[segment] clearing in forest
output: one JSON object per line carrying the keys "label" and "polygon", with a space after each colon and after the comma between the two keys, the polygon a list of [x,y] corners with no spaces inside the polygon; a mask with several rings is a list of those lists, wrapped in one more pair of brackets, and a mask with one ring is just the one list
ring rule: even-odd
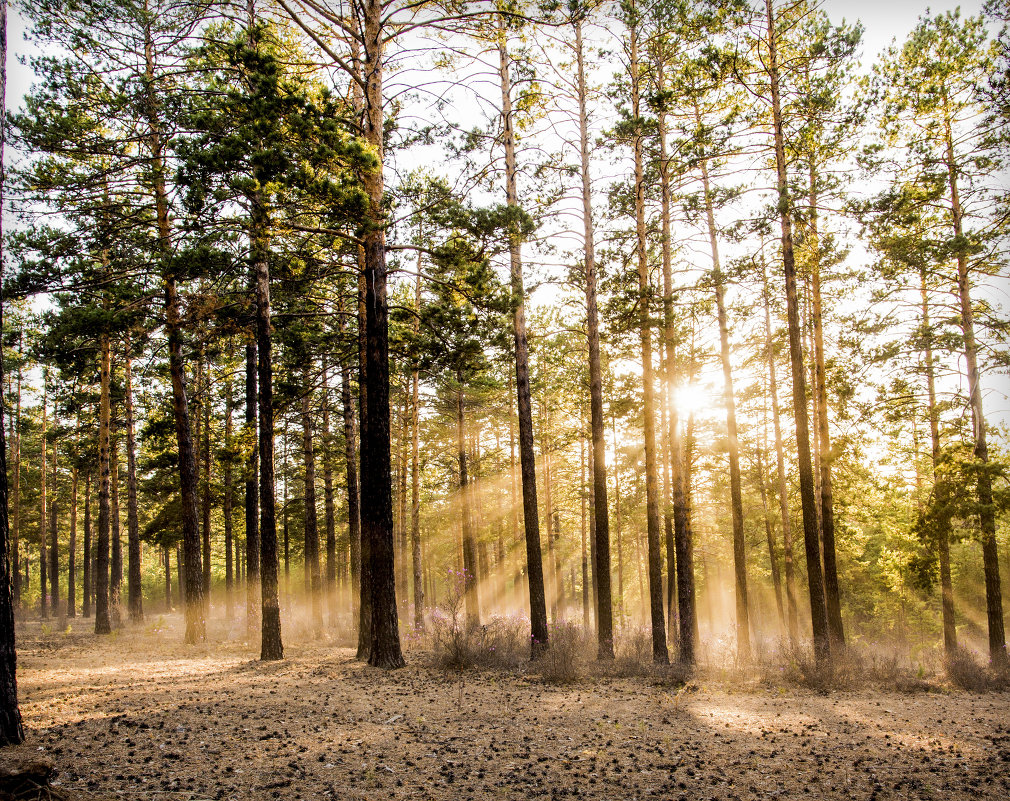
{"label": "clearing in forest", "polygon": [[100,639],[89,633],[42,633],[36,623],[19,628],[20,686],[27,741],[6,752],[6,759],[50,758],[59,772],[55,789],[75,799],[515,799],[568,797],[694,799],[832,798],[845,799],[1007,799],[1010,793],[1010,693],[849,691],[826,694],[730,676],[701,677],[686,686],[657,684],[645,678],[589,678],[570,686],[549,686],[534,674],[485,671],[447,672],[434,668],[424,650],[409,651],[406,669],[382,672],[355,661],[351,650],[331,644],[289,641],[284,662],[261,663],[255,648],[241,641],[242,623],[227,631],[218,623],[207,646],[184,647],[177,615]]}

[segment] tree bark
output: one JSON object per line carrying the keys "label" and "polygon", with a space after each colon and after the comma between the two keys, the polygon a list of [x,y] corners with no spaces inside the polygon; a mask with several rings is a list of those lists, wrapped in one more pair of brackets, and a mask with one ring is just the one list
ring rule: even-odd
{"label": "tree bark", "polygon": [[77,536],[78,495],[79,473],[76,463],[72,468],[71,479],[71,499],[68,559],[67,595],[66,614],[68,618],[76,618],[76,558]]}
{"label": "tree bark", "polygon": [[[200,408],[203,418],[201,428],[202,442],[200,464],[203,473],[202,484],[202,501],[200,506],[202,517],[202,577],[204,597],[205,613],[209,613],[211,589],[211,469],[210,426],[212,398],[210,368],[205,350],[201,348],[196,392],[202,394]],[[202,372],[202,382],[199,376]]]}
{"label": "tree bark", "polygon": [[250,236],[253,273],[255,277],[259,438],[259,470],[261,613],[261,661],[271,661],[283,658],[278,587],[278,564],[275,489],[274,440],[274,420],[271,353],[272,343],[270,281],[267,234],[268,216],[261,198],[258,193],[253,197]]}
{"label": "tree bark", "polygon": [[844,647],[845,643],[844,630],[840,607],[840,592],[837,572],[832,483],[832,455],[830,441],[823,334],[820,265],[820,248],[817,213],[818,208],[817,179],[815,170],[811,166],[809,182],[809,234],[812,240],[811,293],[814,363],[814,387],[816,403],[819,455],[821,529],[823,550],[825,595],[829,634],[833,644]]}
{"label": "tree bark", "polygon": [[39,552],[40,602],[40,619],[48,619],[48,563],[46,534],[47,530],[47,475],[48,471],[47,450],[47,423],[48,389],[47,380],[45,372],[43,376],[44,390],[42,409],[40,499]]}
{"label": "tree bark", "polygon": [[233,526],[234,494],[232,464],[233,432],[233,386],[230,376],[225,383],[225,445],[230,455],[224,459],[222,467],[224,488],[223,507],[225,551],[225,589],[226,619],[230,621],[234,615],[233,597],[235,582],[235,566],[234,559],[238,557],[237,542],[234,554],[232,549],[234,535]]}
{"label": "tree bark", "polygon": [[245,485],[244,500],[246,560],[246,614],[247,638],[252,639],[259,626],[260,612],[260,555],[258,477],[258,445],[257,426],[258,406],[257,357],[255,341],[249,341],[245,348],[245,406],[244,439],[248,448],[245,467]]}
{"label": "tree bark", "polygon": [[778,201],[786,295],[790,354],[793,383],[793,401],[796,430],[798,466],[814,647],[816,661],[825,665],[830,657],[830,647],[821,563],[817,519],[817,507],[810,450],[809,427],[797,292],[791,209],[785,153],[785,139],[780,97],[775,18],[771,0],[765,0],[769,54],[767,67],[771,91]]}
{"label": "tree bark", "polygon": [[[725,301],[725,279],[722,273],[707,158],[702,158],[700,163],[713,272],[720,339],[720,351],[724,382],[724,400],[726,407],[729,454],[736,610],[737,657],[741,662],[750,659],[750,627],[747,588],[747,571],[744,533],[739,441],[732,371],[728,318]],[[701,130],[702,122],[697,100],[694,101],[694,114],[696,123]]]}
{"label": "tree bark", "polygon": [[778,399],[776,366],[772,335],[770,308],[770,296],[767,277],[762,264],[763,293],[765,317],[765,339],[769,377],[769,389],[771,400],[776,453],[779,508],[783,534],[783,558],[785,578],[786,613],[786,625],[791,647],[796,648],[798,639],[798,625],[793,553],[792,530],[788,501],[788,491],[785,472],[783,439]]}
{"label": "tree bark", "polygon": [[771,572],[776,603],[780,624],[785,627],[785,614],[782,594],[781,579],[775,544],[774,530],[767,495],[768,495],[764,472],[764,467],[761,447],[757,452],[757,463],[758,481],[766,532],[766,538],[768,547]]}
{"label": "tree bark", "polygon": [[109,605],[109,556],[110,534],[110,452],[111,386],[111,345],[108,332],[103,332],[100,336],[100,403],[99,426],[99,504],[95,591],[95,634],[111,634],[111,623]]}
{"label": "tree bark", "polygon": [[[927,408],[931,439],[931,461],[935,488],[939,489],[937,482],[937,469],[940,458],[941,446],[939,430],[939,413],[936,400],[934,355],[933,350],[933,333],[930,317],[926,270],[924,265],[920,270],[920,281],[922,324],[927,384]],[[949,657],[955,656],[958,648],[951,572],[950,567],[949,533],[945,525],[938,533],[938,546],[941,584],[941,604],[945,654]]]}
{"label": "tree bark", "polygon": [[52,448],[53,459],[52,469],[53,489],[49,520],[50,524],[49,571],[51,603],[51,609],[54,616],[60,617],[59,559],[58,522],[58,507],[56,494],[57,460],[58,449],[55,441]]}
{"label": "tree bark", "polygon": [[[419,393],[419,371],[416,361],[412,366],[411,385],[412,398],[411,403],[411,538],[414,612],[414,626],[417,631],[424,631],[424,598],[422,572],[422,558],[420,520],[420,470],[419,447],[419,416],[420,412]],[[413,322],[414,335],[418,337],[420,329],[421,283],[420,254],[415,281],[415,314]]]}
{"label": "tree bark", "polygon": [[[10,560],[9,574],[12,582],[13,610],[20,611],[22,604],[22,593],[20,567],[21,475],[21,413],[22,373],[19,365],[17,383],[16,409],[14,421],[13,485],[11,495],[12,518],[9,529],[10,537],[6,547]],[[0,105],[0,202],[2,202],[3,174],[2,154],[5,118],[5,110]],[[5,46],[6,29],[5,25],[6,0],[0,0],[0,52]],[[0,584],[0,605],[2,605],[3,588]],[[21,350],[21,335],[19,335],[19,357]],[[5,77],[5,66],[0,69]],[[0,264],[0,276],[2,276],[2,264]],[[2,235],[2,225],[0,225],[0,235]],[[0,245],[0,255],[2,255],[2,245]],[[4,614],[0,608],[0,615]]]}
{"label": "tree bark", "polygon": [[165,609],[166,613],[172,612],[173,608],[171,559],[170,554],[171,552],[169,547],[166,543],[162,548],[162,559],[164,567],[165,585]]}
{"label": "tree bark", "polygon": [[478,593],[478,579],[470,493],[469,488],[465,439],[465,406],[462,375],[457,372],[456,410],[457,462],[458,460],[460,513],[462,526],[463,582],[465,612],[467,627],[480,625],[480,611]]}
{"label": "tree bark", "polygon": [[[529,586],[531,626],[531,653],[534,658],[540,655],[548,645],[547,617],[537,501],[536,476],[530,385],[520,238],[517,230],[509,234],[513,324],[515,353],[520,462],[527,559],[527,579]],[[498,32],[499,76],[501,85],[503,134],[506,162],[506,198],[509,206],[518,209],[517,169],[511,93],[510,58],[507,51],[507,35],[503,16],[499,15]]]}
{"label": "tree bark", "polygon": [[131,622],[139,622],[143,619],[141,564],[141,547],[139,529],[135,419],[135,413],[132,382],[132,356],[129,340],[125,347],[125,396],[127,447],[127,523],[128,545],[128,613]]}
{"label": "tree bark", "polygon": [[[4,427],[5,405],[0,401],[0,745],[17,745],[25,740],[17,692],[13,576],[11,572],[11,545],[8,516],[7,454]],[[7,37],[7,11],[6,0],[0,0],[0,207],[4,198],[4,145],[6,141],[6,113],[5,108]],[[0,221],[0,331],[3,331],[3,278],[2,221]],[[0,352],[0,386],[3,385],[4,369]]]}
{"label": "tree bark", "polygon": [[386,269],[383,161],[384,101],[382,88],[385,32],[383,26],[384,3],[380,0],[363,0],[364,100],[364,137],[379,158],[379,167],[364,174],[364,187],[369,197],[370,226],[365,236],[366,372],[366,425],[362,430],[361,453],[362,495],[370,500],[361,507],[362,541],[368,543],[369,578],[371,603],[371,638],[368,664],[384,668],[397,668],[404,664],[399,637],[395,584],[391,481],[388,334],[388,310],[386,290]]}
{"label": "tree bark", "polygon": [[[119,628],[122,624],[122,614],[121,595],[123,576],[123,557],[121,533],[120,494],[119,443],[116,437],[112,435],[110,450],[111,491],[110,500],[111,529],[110,596],[110,610],[113,628]],[[113,374],[116,369],[113,364]]]}
{"label": "tree bark", "polygon": [[82,560],[82,617],[87,618],[91,616],[92,604],[92,528],[91,507],[91,498],[92,476],[90,467],[85,473],[84,510]]}
{"label": "tree bark", "polygon": [[[644,445],[646,460],[646,500],[649,594],[653,652],[653,658],[656,663],[665,664],[669,661],[664,617],[660,539],[661,535],[655,423],[654,376],[650,311],[650,299],[651,293],[647,255],[645,212],[645,186],[643,154],[643,135],[638,122],[633,141],[635,168],[635,203],[639,292],[639,321],[643,376]],[[631,3],[632,18],[628,21],[630,56],[632,113],[637,122],[640,118],[640,80],[637,8]]]}
{"label": "tree bark", "polygon": [[986,422],[983,407],[974,324],[974,312],[971,299],[968,254],[964,246],[963,219],[950,119],[945,117],[946,157],[950,194],[952,226],[957,250],[957,283],[972,422],[974,445],[973,452],[978,464],[977,493],[982,542],[990,661],[993,668],[1004,671],[1008,666],[1008,660],[1003,615],[1000,572],[996,536],[996,527],[987,442]]}
{"label": "tree bark", "polygon": [[328,384],[328,368],[324,358],[322,374],[322,454],[324,481],[324,501],[326,553],[325,570],[325,593],[331,628],[335,628],[338,612],[336,589],[337,579],[337,552],[333,468],[332,439],[330,425],[330,392]]}
{"label": "tree bark", "polygon": [[320,544],[316,503],[314,429],[312,418],[309,370],[307,368],[303,373],[302,419],[302,435],[304,470],[304,556],[308,569],[308,589],[310,596],[312,627],[317,636],[323,631],[322,588],[322,578],[320,562]]}
{"label": "tree bark", "polygon": [[171,266],[173,254],[169,216],[169,201],[166,187],[165,138],[162,132],[156,88],[154,84],[155,70],[153,37],[149,26],[145,30],[145,77],[144,98],[147,117],[151,158],[151,185],[155,198],[158,238],[158,250],[163,260],[161,276],[164,294],[165,324],[173,398],[173,415],[175,424],[180,482],[182,533],[186,578],[186,622],[185,643],[193,644],[206,638],[206,627],[201,582],[200,545],[197,514],[197,476],[186,388],[183,353],[181,307],[176,276]]}

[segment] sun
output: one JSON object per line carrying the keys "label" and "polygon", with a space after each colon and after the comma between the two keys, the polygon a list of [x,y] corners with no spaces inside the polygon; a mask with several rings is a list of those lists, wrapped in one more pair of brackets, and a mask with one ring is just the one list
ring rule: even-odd
{"label": "sun", "polygon": [[713,403],[708,388],[698,383],[685,383],[674,388],[672,395],[672,404],[679,416],[686,417],[700,413],[708,409]]}

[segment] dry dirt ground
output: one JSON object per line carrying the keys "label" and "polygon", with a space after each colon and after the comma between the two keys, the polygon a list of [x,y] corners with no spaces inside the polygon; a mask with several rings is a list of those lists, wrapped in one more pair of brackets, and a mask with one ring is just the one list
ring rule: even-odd
{"label": "dry dirt ground", "polygon": [[184,647],[175,618],[128,629],[98,641],[79,620],[71,633],[41,631],[37,623],[21,627],[19,656],[21,704],[28,740],[10,756],[51,758],[59,770],[58,788],[74,799],[510,799],[585,797],[597,799],[1010,799],[1010,694],[843,692],[820,695],[802,689],[752,684],[743,692],[729,682],[699,679],[695,687],[658,686],[645,679],[590,678],[575,686],[547,686],[537,676],[505,673],[445,673],[426,665],[423,654],[414,652],[406,669],[385,673],[357,663],[350,650],[330,644],[288,644],[285,661],[261,664],[236,629],[214,628],[210,646]]}

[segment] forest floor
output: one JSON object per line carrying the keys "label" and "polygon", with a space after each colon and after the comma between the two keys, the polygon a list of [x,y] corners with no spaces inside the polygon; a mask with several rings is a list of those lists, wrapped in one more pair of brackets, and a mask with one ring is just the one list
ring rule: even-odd
{"label": "forest floor", "polygon": [[42,630],[38,623],[19,624],[19,682],[27,742],[4,752],[4,759],[48,757],[59,771],[55,787],[72,799],[515,799],[591,796],[596,799],[975,799],[1010,799],[1010,692],[974,694],[944,688],[906,693],[876,689],[819,694],[799,687],[702,675],[687,685],[663,684],[644,678],[588,677],[573,685],[554,687],[530,672],[445,672],[415,649],[405,669],[385,673],[354,661],[352,650],[330,644],[289,642],[284,661],[262,664],[236,627],[213,626],[210,645],[184,647],[177,614],[97,640],[84,620],[75,621],[71,632]]}

